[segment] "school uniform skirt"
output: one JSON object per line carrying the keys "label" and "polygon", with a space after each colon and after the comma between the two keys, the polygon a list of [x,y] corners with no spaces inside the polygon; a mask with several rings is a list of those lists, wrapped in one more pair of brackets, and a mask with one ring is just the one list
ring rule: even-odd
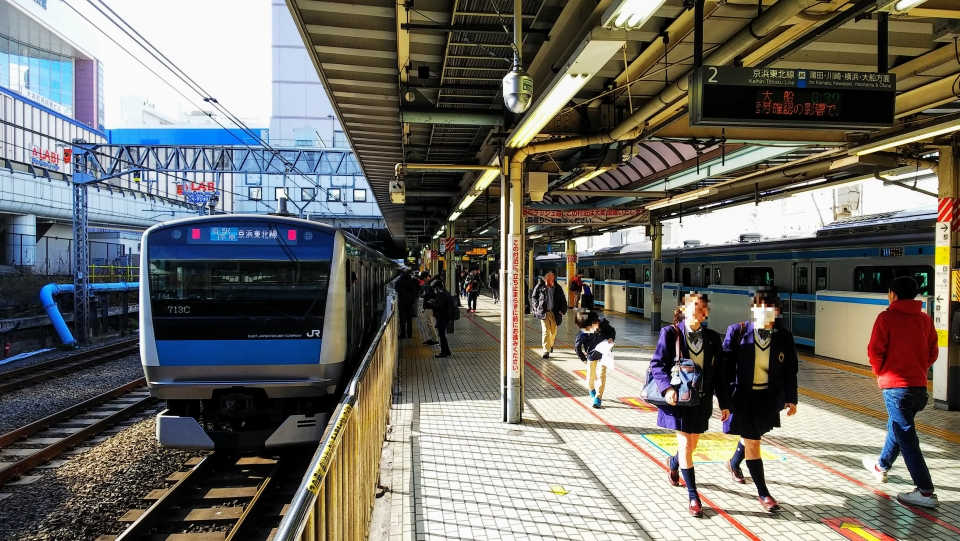
{"label": "school uniform skirt", "polygon": [[709,421],[713,412],[713,401],[711,395],[705,395],[698,406],[662,406],[658,407],[657,427],[694,434],[703,434],[709,429]]}
{"label": "school uniform skirt", "polygon": [[781,426],[779,412],[771,398],[770,390],[751,390],[746,397],[735,401],[731,415],[723,424],[723,433],[737,435],[746,439],[757,440],[773,429]]}

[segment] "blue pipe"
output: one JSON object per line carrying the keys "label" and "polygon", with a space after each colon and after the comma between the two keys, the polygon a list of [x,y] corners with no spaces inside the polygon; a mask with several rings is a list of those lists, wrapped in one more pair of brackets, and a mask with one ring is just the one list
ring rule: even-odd
{"label": "blue pipe", "polygon": [[[58,309],[54,297],[61,293],[74,293],[74,286],[70,284],[47,284],[40,289],[40,300],[60,339],[66,345],[76,345],[77,341],[72,335],[62,315]],[[92,284],[88,286],[92,292],[107,291],[105,292],[126,291],[133,289],[139,289],[139,282],[117,282],[115,283],[104,283]]]}

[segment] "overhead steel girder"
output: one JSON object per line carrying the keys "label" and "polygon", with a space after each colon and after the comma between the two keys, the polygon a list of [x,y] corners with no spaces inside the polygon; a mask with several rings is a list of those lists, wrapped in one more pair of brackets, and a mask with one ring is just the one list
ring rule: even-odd
{"label": "overhead steel girder", "polygon": [[603,197],[623,197],[652,198],[661,199],[669,196],[668,192],[662,191],[643,191],[621,190],[592,190],[570,189],[557,189],[549,192],[550,195],[561,196]]}
{"label": "overhead steel girder", "polygon": [[270,149],[241,146],[188,146],[166,145],[97,145],[91,147],[89,168],[96,176],[115,175],[133,167],[163,172],[247,173],[252,174],[294,174],[357,175],[362,174],[353,156],[353,152],[348,149]]}
{"label": "overhead steel girder", "polygon": [[400,112],[401,122],[415,124],[467,125],[474,126],[491,126],[503,124],[503,114],[497,111],[479,110],[445,109],[436,108],[432,109],[422,109],[402,108]]}

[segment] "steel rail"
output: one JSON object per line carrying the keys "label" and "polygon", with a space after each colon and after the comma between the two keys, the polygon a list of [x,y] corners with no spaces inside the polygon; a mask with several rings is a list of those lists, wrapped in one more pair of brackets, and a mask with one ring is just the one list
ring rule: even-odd
{"label": "steel rail", "polygon": [[0,373],[0,395],[14,390],[100,364],[138,353],[138,338],[134,338],[117,343],[89,350],[20,368]]}
{"label": "steel rail", "polygon": [[[126,419],[157,401],[154,397],[147,397],[132,404],[48,446],[20,460],[0,469],[0,485],[11,479],[23,474],[59,455],[64,451],[81,443],[88,438],[105,430]],[[134,388],[144,385],[144,379],[142,378],[134,382],[108,392],[104,395],[115,393],[119,390],[135,383]],[[23,428],[39,425],[45,419]],[[130,391],[126,389],[121,395]],[[117,397],[111,395],[111,400]],[[16,433],[24,429],[19,429]]]}

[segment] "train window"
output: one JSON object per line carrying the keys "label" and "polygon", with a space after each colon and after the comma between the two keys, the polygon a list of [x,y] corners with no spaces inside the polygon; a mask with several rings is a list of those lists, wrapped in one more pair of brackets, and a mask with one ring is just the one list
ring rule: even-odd
{"label": "train window", "polygon": [[625,280],[631,283],[636,283],[636,269],[632,268],[620,268],[619,271],[619,280]]}
{"label": "train window", "polygon": [[718,267],[714,269],[715,275],[714,284],[718,285],[722,284],[721,275],[721,268]]}
{"label": "train window", "polygon": [[870,266],[856,267],[854,271],[854,291],[861,292],[887,293],[890,282],[896,278],[904,276],[912,276],[918,283],[920,295],[928,296],[933,294],[933,285],[932,280],[934,271],[932,266],[918,265],[905,265],[901,266]]}
{"label": "train window", "polygon": [[712,271],[709,267],[704,267],[702,275],[702,283],[703,287],[708,287],[711,285]]}
{"label": "train window", "polygon": [[827,267],[816,267],[815,270],[815,291],[819,291],[828,289],[828,278]]}
{"label": "train window", "polygon": [[346,292],[350,293],[352,282],[351,275],[353,274],[351,271],[351,262],[348,258],[346,261],[346,271],[345,275],[346,281]]}
{"label": "train window", "polygon": [[774,272],[772,268],[768,267],[738,267],[734,269],[734,285],[741,286],[774,286]]}
{"label": "train window", "polygon": [[809,294],[809,268],[805,266],[798,266],[796,269],[796,281],[795,292],[801,294]]}
{"label": "train window", "polygon": [[650,267],[643,267],[644,282],[650,282],[651,276],[650,271]]}
{"label": "train window", "polygon": [[609,267],[605,267],[605,279],[613,279],[614,277],[614,270],[615,270],[613,266],[607,266]]}
{"label": "train window", "polygon": [[670,268],[664,268],[663,273],[663,282],[673,282],[673,270]]}
{"label": "train window", "polygon": [[690,268],[687,267],[682,269],[682,283],[685,287],[689,287],[692,285],[691,272]]}
{"label": "train window", "polygon": [[595,277],[596,279],[596,272],[595,268],[589,268],[588,271],[588,278],[594,279]]}

